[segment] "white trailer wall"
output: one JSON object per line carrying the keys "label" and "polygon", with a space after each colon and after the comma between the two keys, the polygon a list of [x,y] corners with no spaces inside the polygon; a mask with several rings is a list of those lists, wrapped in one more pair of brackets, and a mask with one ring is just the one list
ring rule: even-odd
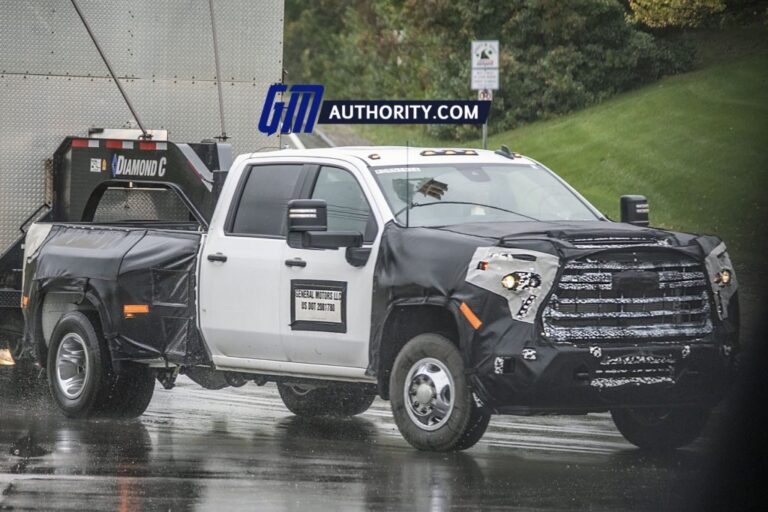
{"label": "white trailer wall", "polygon": [[[0,254],[17,236],[20,223],[44,202],[44,164],[66,135],[85,135],[89,127],[136,127],[130,114],[86,30],[69,0],[3,0],[0,6]],[[168,130],[171,141],[194,142],[221,134],[209,0],[78,0],[79,5],[146,128]],[[258,118],[268,86],[282,79],[283,0],[213,0],[221,67],[226,130],[237,154],[280,145],[279,136],[268,137],[257,131]]]}

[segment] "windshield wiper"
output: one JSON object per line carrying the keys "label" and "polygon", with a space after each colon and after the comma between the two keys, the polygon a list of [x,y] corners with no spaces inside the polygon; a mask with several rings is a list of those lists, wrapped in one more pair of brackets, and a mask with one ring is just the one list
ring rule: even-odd
{"label": "windshield wiper", "polygon": [[524,214],[523,214],[497,206],[473,202],[457,201],[434,201],[436,202],[422,203],[418,203],[414,202],[405,206],[395,213],[395,217],[397,217],[408,208],[412,208],[428,206],[440,204],[448,204],[471,205],[489,208],[506,212],[538,222],[540,220]]}

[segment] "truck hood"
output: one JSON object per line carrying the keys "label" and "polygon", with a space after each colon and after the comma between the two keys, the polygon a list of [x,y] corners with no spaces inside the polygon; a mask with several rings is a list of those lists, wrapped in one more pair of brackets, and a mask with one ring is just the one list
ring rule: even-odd
{"label": "truck hood", "polygon": [[523,222],[486,223],[473,223],[433,228],[446,232],[495,240],[497,245],[513,245],[517,242],[538,240],[543,245],[538,249],[546,252],[546,242],[565,249],[572,248],[597,248],[601,246],[624,245],[628,243],[665,245],[670,246],[682,246],[691,244],[698,236],[695,235],[608,221],[555,221],[551,222],[525,221]]}

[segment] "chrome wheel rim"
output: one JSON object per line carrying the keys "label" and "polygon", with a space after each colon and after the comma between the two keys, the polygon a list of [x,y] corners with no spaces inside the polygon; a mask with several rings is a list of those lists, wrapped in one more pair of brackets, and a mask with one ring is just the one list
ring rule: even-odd
{"label": "chrome wheel rim", "polygon": [[415,425],[426,431],[433,431],[442,427],[449,419],[454,407],[454,382],[451,374],[447,367],[439,360],[432,358],[425,358],[416,362],[409,371],[405,380],[404,392],[405,406],[407,413]]}
{"label": "chrome wheel rim", "polygon": [[67,333],[60,343],[57,351],[56,362],[56,376],[58,388],[65,397],[69,399],[76,399],[81,395],[89,378],[89,357],[85,342],[79,334],[75,333]]}

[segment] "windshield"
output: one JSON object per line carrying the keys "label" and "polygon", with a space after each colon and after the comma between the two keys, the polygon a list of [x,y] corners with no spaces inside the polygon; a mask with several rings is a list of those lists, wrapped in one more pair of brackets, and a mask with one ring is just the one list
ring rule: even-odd
{"label": "windshield", "polygon": [[372,170],[398,222],[408,226],[439,226],[481,222],[595,220],[600,219],[592,210],[551,172],[538,164],[451,164],[447,165],[425,165],[405,167],[376,167]]}

